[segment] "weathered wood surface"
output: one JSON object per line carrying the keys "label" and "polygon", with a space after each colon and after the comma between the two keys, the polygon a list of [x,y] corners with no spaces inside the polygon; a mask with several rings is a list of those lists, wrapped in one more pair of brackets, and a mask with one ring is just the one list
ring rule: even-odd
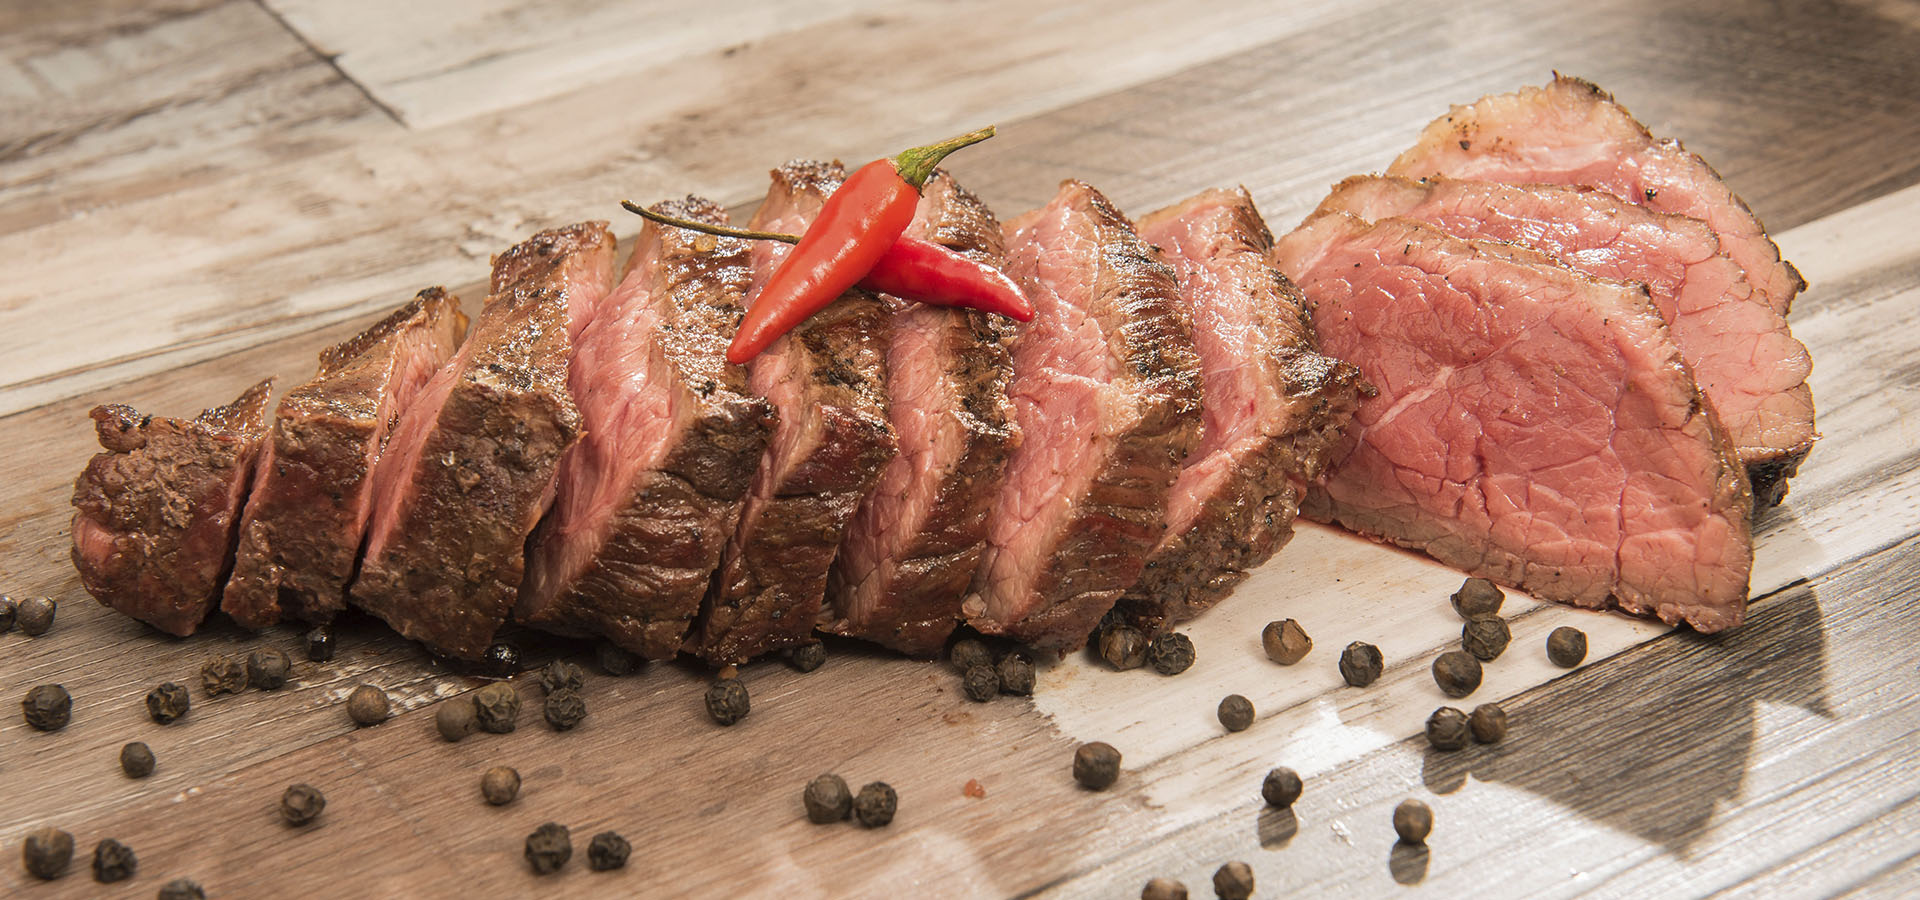
{"label": "weathered wood surface", "polygon": [[[1220,861],[1246,858],[1269,893],[1581,895],[1902,893],[1915,890],[1920,781],[1914,602],[1920,553],[1920,192],[1920,5],[1892,2],[1808,5],[1472,2],[1383,12],[1373,4],[1072,4],[838,4],[757,17],[748,3],[677,18],[645,5],[424,4],[389,26],[364,3],[0,3],[0,245],[16,263],[0,296],[0,590],[67,600],[47,637],[0,636],[0,684],[8,697],[56,680],[76,695],[74,724],[50,736],[0,717],[0,887],[17,896],[99,896],[83,867],[55,885],[26,884],[16,862],[20,835],[42,823],[128,842],[142,857],[129,897],[190,874],[219,896],[508,896],[650,890],[694,896],[1131,896],[1151,874],[1180,876],[1199,897]],[[1102,671],[1076,657],[1045,671],[1035,700],[966,704],[950,672],[837,643],[829,666],[804,677],[772,662],[745,668],[756,712],[733,730],[713,727],[698,709],[702,673],[673,664],[590,685],[588,723],[563,736],[540,724],[531,683],[519,732],[447,745],[431,735],[431,703],[477,685],[363,621],[333,664],[300,663],[289,691],[205,700],[180,724],[153,726],[139,703],[147,687],[259,642],[225,625],[186,642],[159,637],[87,600],[66,561],[69,480],[93,448],[83,410],[106,398],[176,414],[222,400],[264,374],[305,378],[314,353],[430,282],[476,283],[488,254],[530,229],[692,189],[740,204],[760,192],[765,167],[791,155],[863,156],[996,119],[1003,134],[954,164],[1004,214],[1044,199],[1062,176],[1084,176],[1136,211],[1218,184],[1246,183],[1278,229],[1292,224],[1338,176],[1380,167],[1446,104],[1540,80],[1554,67],[1606,84],[1659,132],[1678,135],[1721,167],[1814,282],[1792,319],[1812,351],[1824,441],[1759,535],[1754,622],[1718,639],[1513,600],[1515,642],[1471,702],[1513,696],[1510,743],[1441,758],[1412,736],[1441,697],[1425,666],[1458,627],[1443,599],[1459,577],[1423,560],[1314,528],[1193,629],[1201,663],[1179,678]],[[633,870],[536,880],[519,860],[522,836],[549,818],[574,828],[577,856],[594,830],[620,829],[637,845]],[[797,788],[824,769],[899,788],[902,814],[885,832],[804,824]],[[1096,738],[1122,747],[1128,773],[1109,795],[1080,792],[1065,774],[1072,745]],[[1282,614],[1301,618],[1320,645],[1301,667],[1279,670],[1259,655],[1257,626]],[[354,731],[337,704],[361,680],[386,686],[409,712],[384,726]],[[280,789],[301,779],[324,787],[331,805],[318,829],[289,833],[272,815]],[[1426,852],[1393,847],[1387,813],[1405,795],[1428,799],[1440,820]],[[1365,692],[1340,687],[1332,659],[1355,638],[1386,650],[1390,674]],[[1589,631],[1594,663],[1565,678],[1540,657],[1545,632],[1566,622]],[[1259,774],[1282,762],[1310,777],[1293,817],[1260,811]],[[477,801],[478,772],[501,762],[528,777],[522,800],[497,810]],[[1251,696],[1262,718],[1248,733],[1223,735],[1211,709],[1229,691]],[[149,741],[161,767],[143,783],[119,775],[119,744]]]}

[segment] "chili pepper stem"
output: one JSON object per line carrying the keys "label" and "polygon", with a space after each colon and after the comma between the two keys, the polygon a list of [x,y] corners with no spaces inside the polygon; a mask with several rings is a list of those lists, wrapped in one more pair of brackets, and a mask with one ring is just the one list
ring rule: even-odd
{"label": "chili pepper stem", "polygon": [[800,240],[799,236],[785,233],[756,231],[711,224],[664,214],[642,207],[630,201],[622,201],[623,208],[648,220],[661,224],[714,235],[752,240],[772,240],[793,244]]}
{"label": "chili pepper stem", "polygon": [[908,149],[893,157],[892,161],[901,178],[917,190],[921,189],[943,159],[956,150],[985,140],[995,135],[995,126],[989,126],[930,145]]}

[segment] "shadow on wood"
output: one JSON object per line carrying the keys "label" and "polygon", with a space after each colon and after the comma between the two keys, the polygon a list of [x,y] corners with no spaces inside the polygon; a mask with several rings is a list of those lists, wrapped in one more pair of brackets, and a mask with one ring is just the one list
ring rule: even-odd
{"label": "shadow on wood", "polygon": [[1414,885],[1420,883],[1426,877],[1430,856],[1429,848],[1424,844],[1412,844],[1401,840],[1394,844],[1389,857],[1389,871],[1395,882],[1404,885]]}

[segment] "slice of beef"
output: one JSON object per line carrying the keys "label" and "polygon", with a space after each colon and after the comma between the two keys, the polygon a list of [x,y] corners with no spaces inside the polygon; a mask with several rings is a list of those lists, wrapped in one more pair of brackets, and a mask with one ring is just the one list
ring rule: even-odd
{"label": "slice of beef", "polygon": [[[876,296],[853,290],[774,343],[749,365],[749,386],[777,410],[778,421],[702,612],[689,641],[690,648],[712,662],[726,664],[809,640],[821,610],[829,570],[853,513],[896,451],[896,437],[887,417],[886,313]],[[749,224],[752,229],[801,233],[845,175],[839,164],[795,161],[774,170],[768,196]],[[755,293],[789,249],[787,245],[762,241],[752,249]]]}
{"label": "slice of beef", "polygon": [[93,457],[76,481],[73,497],[72,558],[87,590],[106,605],[173,635],[191,635],[217,603],[230,566],[238,524],[267,427],[265,415],[272,379],[255,384],[229,405],[207,409],[191,420],[146,416],[124,405],[102,405],[90,411],[103,452]]}
{"label": "slice of beef", "polygon": [[456,297],[432,287],[364,332],[321,353],[317,376],[281,398],[270,437],[264,442],[258,472],[242,518],[234,568],[222,595],[221,608],[243,626],[260,630],[288,615],[311,622],[326,622],[342,609],[372,509],[373,468],[393,424],[455,351],[468,323]]}
{"label": "slice of beef", "polygon": [[[568,382],[584,417],[586,434],[563,458],[555,504],[530,543],[527,576],[515,612],[516,619],[548,630],[602,636],[650,659],[673,656],[699,608],[772,429],[773,414],[766,401],[748,395],[745,370],[725,364],[725,350],[738,325],[751,278],[747,243],[648,223],[638,238],[624,279],[582,334],[575,349]],[[728,221],[724,210],[708,200],[692,197],[655,206],[666,214],[718,224]]]}
{"label": "slice of beef", "polygon": [[[988,518],[1018,433],[1006,389],[1011,373],[1012,322],[998,315],[883,298],[889,310],[888,387],[891,419],[900,447],[850,525],[831,574],[825,631],[864,638],[912,655],[935,655],[961,618],[961,607],[984,548]],[[942,172],[928,182],[908,233],[993,265],[1002,264],[1003,246],[999,223],[981,201]]]}
{"label": "slice of beef", "polygon": [[1135,580],[1166,530],[1167,494],[1187,455],[1199,442],[1202,426],[1201,369],[1174,273],[1137,235],[1131,223],[1104,196],[1080,181],[1066,181],[1050,203],[1008,224],[1007,268],[1028,292],[1037,313],[1014,340],[1012,398],[1023,440],[1009,461],[1007,478],[989,526],[988,543],[966,610],[974,627],[1052,650],[1074,650]]}
{"label": "slice of beef", "polygon": [[494,259],[490,294],[463,346],[401,416],[375,469],[375,505],[361,568],[350,593],[355,603],[436,652],[460,658],[479,658],[514,605],[524,572],[524,544],[551,499],[561,455],[579,436],[582,418],[566,383],[573,341],[609,291],[615,243],[604,222],[590,222],[540,233]]}
{"label": "slice of beef", "polygon": [[1356,361],[1380,392],[1363,403],[1324,484],[1309,489],[1303,514],[1423,552],[1449,565],[1555,600],[1591,608],[1612,606],[1710,632],[1736,625],[1743,619],[1751,560],[1749,487],[1730,442],[1641,286],[1586,277],[1532,250],[1490,241],[1465,241],[1408,219],[1363,220],[1336,212],[1317,217],[1280,241],[1275,258],[1307,295],[1323,351]]}
{"label": "slice of beef", "polygon": [[1338,438],[1355,411],[1365,386],[1355,366],[1318,354],[1301,293],[1270,261],[1274,239],[1246,191],[1215,189],[1141,218],[1138,230],[1177,271],[1202,369],[1205,403],[1203,438],[1186,461],[1167,498],[1167,531],[1148,558],[1141,576],[1117,609],[1147,631],[1162,631],[1205,610],[1244,580],[1249,569],[1270,559],[1290,538],[1303,486],[1319,477]]}
{"label": "slice of beef", "polygon": [[1754,294],[1740,267],[1720,252],[1718,239],[1704,222],[1690,217],[1653,212],[1598,189],[1551,185],[1515,185],[1436,178],[1420,182],[1396,177],[1360,176],[1343,181],[1320,207],[1372,219],[1401,216],[1426,222],[1459,237],[1493,239],[1528,245],[1590,275],[1645,284],[1687,363],[1730,434],[1737,452],[1756,484],[1785,485],[1766,474],[1796,465],[1815,441],[1812,398],[1805,380],[1811,367],[1805,346],[1791,336],[1786,319]]}

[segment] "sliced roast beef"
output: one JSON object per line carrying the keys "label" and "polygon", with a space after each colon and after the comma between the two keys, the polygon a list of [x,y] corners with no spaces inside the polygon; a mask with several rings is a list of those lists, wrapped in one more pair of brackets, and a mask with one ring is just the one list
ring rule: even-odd
{"label": "sliced roast beef", "polygon": [[1364,402],[1323,485],[1310,488],[1302,513],[1428,554],[1449,565],[1555,600],[1593,608],[1610,606],[1711,632],[1742,622],[1751,560],[1749,487],[1725,430],[1705,400],[1643,288],[1577,273],[1534,251],[1491,241],[1466,241],[1403,218],[1371,223],[1336,212],[1316,217],[1280,241],[1275,258],[1307,295],[1323,351],[1356,361],[1379,393]]}
{"label": "sliced roast beef", "polygon": [[[830,566],[854,512],[896,450],[896,436],[887,419],[885,311],[876,297],[854,290],[833,303],[757,356],[749,367],[749,387],[773,405],[779,417],[700,618],[688,642],[691,649],[715,663],[731,663],[809,640],[820,613]],[[774,170],[772,187],[750,228],[801,233],[845,175],[840,165],[797,161]],[[765,240],[754,247],[752,265],[756,292],[790,248]]]}
{"label": "sliced roast beef", "polygon": [[[914,656],[936,654],[961,617],[961,606],[983,551],[988,518],[1018,433],[1006,389],[1012,370],[1008,346],[1014,331],[1008,319],[985,313],[882,298],[889,312],[888,384],[890,415],[900,446],[851,523],[831,575],[825,630],[870,640]],[[999,223],[983,203],[942,172],[927,183],[908,234],[999,266],[1003,248]]]}
{"label": "sliced roast beef", "polygon": [[1082,646],[1090,631],[1134,582],[1165,531],[1168,490],[1202,433],[1201,370],[1174,272],[1141,240],[1126,217],[1088,184],[1068,180],[1048,204],[1007,225],[1007,268],[1032,299],[1037,316],[1021,328],[1013,347],[1014,377],[1009,389],[1023,440],[1009,460],[1006,480],[989,526],[988,543],[966,609],[973,625],[986,633],[1010,636],[1043,649],[1069,650]]}
{"label": "sliced roast beef", "polygon": [[255,384],[229,405],[207,409],[191,420],[149,416],[122,405],[103,405],[90,411],[103,452],[90,461],[75,483],[72,558],[87,590],[103,604],[173,635],[191,635],[217,603],[231,563],[236,533],[267,425],[265,416],[272,379]]}
{"label": "sliced roast beef", "polygon": [[582,418],[566,384],[573,341],[608,292],[615,242],[602,221],[542,232],[494,259],[489,296],[463,346],[403,413],[375,469],[375,504],[362,565],[351,591],[353,602],[439,653],[462,658],[480,657],[515,603],[524,568],[524,544],[551,499],[561,455],[579,436]]}
{"label": "sliced roast beef", "polygon": [[[648,223],[638,238],[624,279],[578,339],[568,377],[583,416],[587,433],[563,458],[555,503],[531,542],[526,579],[515,612],[516,619],[553,631],[600,635],[647,658],[669,658],[678,650],[699,608],[767,441],[774,417],[766,401],[748,396],[745,370],[725,363],[725,350],[739,322],[751,278],[747,243]],[[724,210],[708,200],[692,197],[655,206],[668,215],[719,224],[728,221]]]}
{"label": "sliced roast beef", "polygon": [[1139,220],[1139,231],[1178,272],[1182,298],[1191,314],[1193,339],[1201,363],[1205,401],[1203,438],[1184,464],[1167,498],[1167,529],[1118,609],[1137,625],[1158,632],[1193,617],[1229,593],[1252,568],[1269,559],[1289,540],[1304,485],[1318,478],[1336,441],[1359,403],[1364,384],[1356,367],[1318,354],[1301,293],[1270,261],[1274,240],[1246,190],[1210,190]]}
{"label": "sliced roast beef", "polygon": [[321,353],[318,375],[282,398],[242,519],[233,572],[222,594],[221,608],[242,625],[257,629],[273,625],[285,615],[324,623],[342,608],[372,509],[373,468],[393,424],[455,351],[468,323],[456,297],[431,287],[371,328]]}
{"label": "sliced roast beef", "polygon": [[1812,398],[1805,381],[1811,366],[1805,347],[1790,334],[1787,321],[1755,294],[1739,267],[1722,253],[1713,231],[1701,220],[1647,210],[1598,189],[1548,185],[1519,186],[1438,178],[1421,182],[1395,177],[1363,176],[1343,181],[1321,206],[1321,210],[1341,210],[1369,220],[1398,216],[1425,221],[1459,237],[1493,239],[1528,245],[1590,275],[1645,284],[1701,388],[1728,429],[1740,458],[1757,481],[1766,482],[1768,473],[1797,464],[1814,442]]}

